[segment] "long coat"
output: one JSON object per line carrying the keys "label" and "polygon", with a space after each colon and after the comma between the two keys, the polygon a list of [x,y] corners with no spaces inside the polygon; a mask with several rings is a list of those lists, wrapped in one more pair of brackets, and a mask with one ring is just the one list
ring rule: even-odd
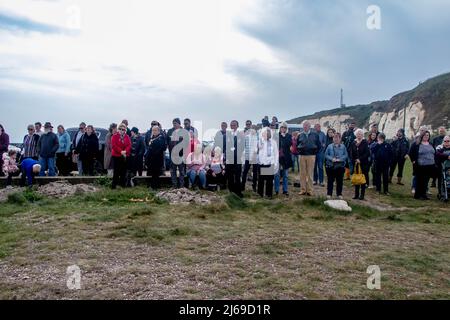
{"label": "long coat", "polygon": [[87,134],[83,135],[80,142],[77,147],[77,151],[80,156],[80,160],[89,161],[97,158],[99,151],[99,141],[97,136],[94,132],[90,136]]}
{"label": "long coat", "polygon": [[290,148],[292,144],[292,136],[288,133],[283,137],[281,133],[279,133],[279,159],[280,169],[287,169],[291,168],[293,164],[292,161],[292,157],[291,153]]}
{"label": "long coat", "polygon": [[113,169],[112,164],[112,160],[111,162],[112,156],[112,134],[110,133],[109,132],[106,136],[105,144],[104,159],[104,170]]}
{"label": "long coat", "polygon": [[158,168],[162,168],[164,164],[164,153],[167,147],[166,141],[163,135],[160,134],[156,137],[152,137],[149,142],[147,151],[146,156],[146,164],[149,169],[154,170]]}

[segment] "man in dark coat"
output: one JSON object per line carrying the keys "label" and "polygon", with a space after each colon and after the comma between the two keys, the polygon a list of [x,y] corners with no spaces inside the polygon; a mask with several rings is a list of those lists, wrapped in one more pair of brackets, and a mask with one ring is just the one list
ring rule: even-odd
{"label": "man in dark coat", "polygon": [[144,161],[144,156],[146,147],[145,145],[144,138],[140,134],[138,128],[134,127],[131,130],[131,155],[128,164],[129,168],[127,185],[129,186],[138,184],[134,180],[132,184],[132,179],[137,175],[142,176]]}
{"label": "man in dark coat", "polygon": [[394,172],[398,164],[397,181],[397,185],[405,185],[402,183],[403,171],[404,167],[407,157],[408,159],[408,154],[410,147],[409,142],[405,136],[405,133],[403,129],[399,129],[397,132],[397,138],[391,143],[393,155],[391,165],[389,182],[392,183],[392,179],[394,174]]}
{"label": "man in dark coat", "polygon": [[372,152],[374,163],[373,165],[376,167],[374,181],[375,179],[376,191],[381,193],[381,188],[383,184],[383,193],[388,196],[388,187],[389,169],[391,165],[393,157],[393,150],[392,145],[385,142],[386,137],[384,133],[380,133],[378,136],[378,143],[373,147]]}
{"label": "man in dark coat", "polygon": [[303,132],[299,135],[297,144],[297,148],[299,152],[300,156],[300,184],[301,190],[300,195],[313,195],[313,174],[316,156],[322,146],[320,142],[318,134],[313,130],[311,129],[311,125],[309,121],[305,121],[303,125]]}
{"label": "man in dark coat", "polygon": [[234,193],[238,196],[242,198],[243,196],[242,189],[242,183],[241,179],[243,158],[245,143],[245,138],[244,133],[238,131],[239,124],[237,120],[232,120],[230,124],[231,131],[227,132],[226,137],[226,144],[227,148],[224,152],[226,153],[226,170],[227,184],[230,191]]}
{"label": "man in dark coat", "polygon": [[49,176],[56,176],[55,163],[55,159],[56,153],[59,147],[59,140],[56,134],[52,132],[53,128],[50,122],[46,122],[44,127],[45,133],[41,135],[38,141],[37,149],[39,156],[39,162],[41,166],[40,176],[45,176],[45,171],[49,170],[48,171]]}

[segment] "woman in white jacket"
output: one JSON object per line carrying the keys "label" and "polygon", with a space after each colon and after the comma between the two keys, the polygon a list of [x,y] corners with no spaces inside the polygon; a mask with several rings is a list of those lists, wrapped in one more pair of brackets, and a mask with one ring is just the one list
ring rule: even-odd
{"label": "woman in white jacket", "polygon": [[272,198],[273,192],[273,186],[274,176],[277,171],[278,173],[279,159],[278,146],[277,142],[273,139],[271,130],[268,128],[263,128],[261,134],[261,138],[258,144],[258,156],[260,171],[258,183],[258,192],[261,197],[264,197],[264,188],[265,190],[265,194],[267,197]]}

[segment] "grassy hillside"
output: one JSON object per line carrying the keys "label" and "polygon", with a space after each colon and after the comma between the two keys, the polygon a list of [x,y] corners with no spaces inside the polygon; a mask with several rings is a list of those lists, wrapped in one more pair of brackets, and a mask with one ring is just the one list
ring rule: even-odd
{"label": "grassy hillside", "polygon": [[322,111],[313,114],[292,119],[287,123],[301,123],[304,119],[319,118],[325,116],[348,114],[351,118],[355,120],[357,125],[367,127],[369,118],[372,113],[376,111],[381,112],[391,112],[394,110],[400,110],[413,101],[421,101],[426,110],[424,123],[436,128],[443,125],[450,128],[449,114],[450,116],[450,73],[446,73],[430,79],[420,84],[414,89],[398,94],[393,97],[388,101],[379,101],[366,105],[359,105]]}

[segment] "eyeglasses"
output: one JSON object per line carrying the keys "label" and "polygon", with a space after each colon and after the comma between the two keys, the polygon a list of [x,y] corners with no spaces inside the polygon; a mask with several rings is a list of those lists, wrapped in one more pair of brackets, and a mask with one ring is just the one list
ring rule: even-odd
{"label": "eyeglasses", "polygon": [[123,128],[119,128],[119,131],[125,131],[127,130]]}
{"label": "eyeglasses", "polygon": [[445,140],[442,142],[450,142],[450,140]]}
{"label": "eyeglasses", "polygon": [[33,131],[35,129],[33,128],[28,128],[28,131]]}

